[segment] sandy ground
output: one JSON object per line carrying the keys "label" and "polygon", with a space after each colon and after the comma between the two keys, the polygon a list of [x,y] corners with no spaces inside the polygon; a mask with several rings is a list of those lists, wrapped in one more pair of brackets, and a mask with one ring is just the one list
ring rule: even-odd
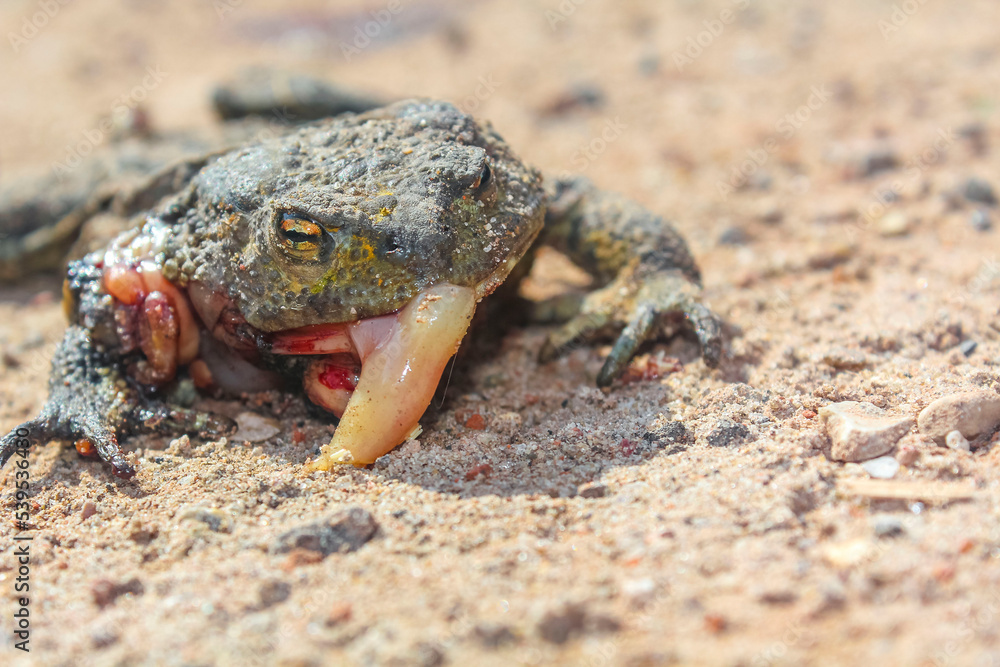
{"label": "sandy ground", "polygon": [[[159,129],[206,127],[214,123],[207,97],[211,85],[250,63],[290,67],[390,97],[418,94],[448,98],[492,121],[523,158],[550,172],[583,172],[599,184],[628,194],[678,223],[702,265],[709,303],[732,325],[729,355],[719,370],[707,369],[686,337],[653,346],[644,364],[664,374],[601,392],[593,387],[603,348],[586,347],[543,367],[534,358],[547,330],[536,326],[485,338],[457,366],[444,404],[424,417],[425,433],[365,469],[307,475],[302,468],[333,428],[305,412],[301,396],[204,404],[233,415],[249,411],[278,420],[279,433],[261,442],[132,438],[141,471],[132,484],[116,481],[105,467],[53,443],[31,453],[30,654],[14,649],[12,614],[17,609],[13,469],[0,473],[1,663],[13,665],[790,665],[795,664],[1000,665],[1000,448],[987,432],[967,452],[941,447],[914,431],[894,450],[902,466],[890,480],[872,480],[860,464],[835,462],[817,410],[834,401],[864,401],[911,418],[935,399],[958,391],[998,389],[997,230],[981,228],[997,211],[960,195],[967,178],[980,177],[998,187],[998,4],[990,2],[732,2],[553,0],[268,3],[236,0],[50,2],[11,0],[1,6],[0,178],[54,166],[83,149],[116,102],[140,99]],[[0,425],[9,428],[37,412],[43,398],[48,361],[63,328],[57,279],[0,290]],[[542,290],[563,280],[562,264],[550,256],[536,282]],[[391,17],[369,42],[351,43],[372,15]],[[569,104],[583,89],[598,93],[596,104]]]}

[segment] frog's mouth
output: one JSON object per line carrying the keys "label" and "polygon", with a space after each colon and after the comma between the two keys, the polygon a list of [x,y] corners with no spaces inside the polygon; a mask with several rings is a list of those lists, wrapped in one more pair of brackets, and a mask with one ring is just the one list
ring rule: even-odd
{"label": "frog's mouth", "polygon": [[439,284],[420,293],[398,312],[350,323],[312,325],[273,334],[270,343],[271,353],[291,355],[322,355],[311,363],[304,377],[304,388],[313,402],[342,418],[330,443],[324,446],[312,469],[328,470],[336,463],[366,464],[372,462],[417,432],[419,419],[430,404],[446,364],[455,353],[470,324],[478,300],[475,288]]}

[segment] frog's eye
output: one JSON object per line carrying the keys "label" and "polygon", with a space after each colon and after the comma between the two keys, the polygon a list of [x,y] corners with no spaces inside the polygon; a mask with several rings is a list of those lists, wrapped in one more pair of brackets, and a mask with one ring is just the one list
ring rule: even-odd
{"label": "frog's eye", "polygon": [[472,185],[473,193],[475,198],[486,203],[491,203],[495,200],[497,188],[493,172],[488,162],[485,162],[482,171]]}
{"label": "frog's eye", "polygon": [[314,222],[294,214],[284,214],[281,218],[278,225],[278,232],[284,247],[297,255],[305,258],[315,255],[321,246],[323,235],[323,228]]}

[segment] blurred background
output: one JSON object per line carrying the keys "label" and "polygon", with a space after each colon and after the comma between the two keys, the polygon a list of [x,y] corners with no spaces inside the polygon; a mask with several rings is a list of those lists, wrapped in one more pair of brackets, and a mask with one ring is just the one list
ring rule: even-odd
{"label": "blurred background", "polygon": [[[861,2],[638,0],[297,0],[279,3],[250,0],[183,0],[167,3],[139,0],[8,0],[0,5],[4,44],[0,51],[0,123],[0,180],[26,169],[50,170],[86,146],[111,141],[100,122],[122,106],[141,108],[154,132],[207,128],[219,123],[211,102],[213,88],[254,65],[310,75],[381,99],[424,96],[448,99],[494,124],[522,157],[548,172],[583,172],[604,186],[626,192],[678,220],[696,246],[709,247],[740,218],[803,196],[822,197],[825,180],[840,181],[864,143],[891,138],[902,159],[931,142],[941,127],[966,127],[995,115],[998,77],[995,29],[999,9],[993,2]],[[763,189],[783,200],[758,203],[752,196]],[[733,202],[728,186],[751,197]],[[757,168],[743,165],[756,156]]]}

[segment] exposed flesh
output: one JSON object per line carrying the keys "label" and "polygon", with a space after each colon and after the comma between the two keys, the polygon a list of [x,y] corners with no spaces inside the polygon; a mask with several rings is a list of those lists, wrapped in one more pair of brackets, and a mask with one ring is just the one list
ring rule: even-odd
{"label": "exposed flesh", "polygon": [[403,442],[417,428],[419,420],[431,402],[443,371],[465,335],[475,310],[477,301],[474,289],[444,284],[430,288],[416,297],[396,315],[366,320],[350,325],[350,334],[362,363],[359,380],[331,442],[322,448],[321,454],[312,465],[313,469],[329,470],[336,463],[368,464]]}

